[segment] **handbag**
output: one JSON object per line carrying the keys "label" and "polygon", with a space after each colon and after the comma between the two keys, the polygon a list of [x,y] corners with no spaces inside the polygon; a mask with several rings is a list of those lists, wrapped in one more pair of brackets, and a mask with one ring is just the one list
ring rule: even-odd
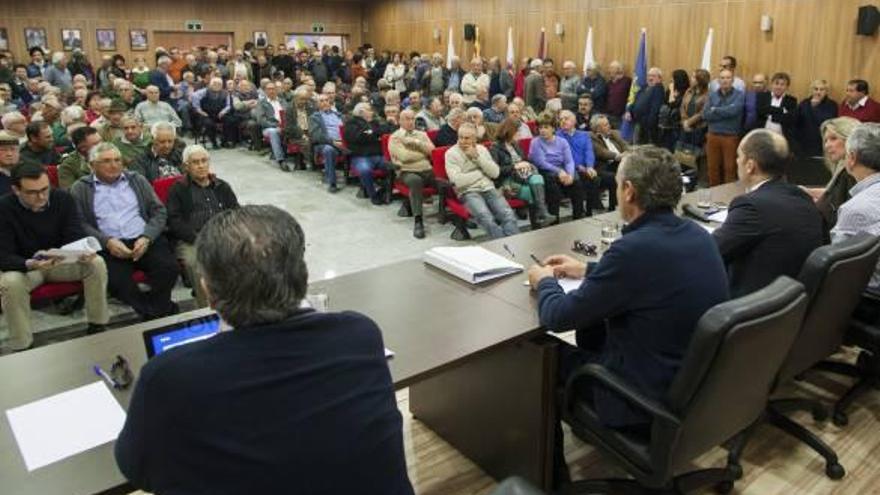
{"label": "handbag", "polygon": [[[675,159],[680,165],[697,170],[699,161],[703,157],[704,153],[703,148],[695,145],[696,137],[696,132],[686,132],[682,134],[681,138],[676,144],[674,155]],[[691,143],[687,142],[689,136]]]}

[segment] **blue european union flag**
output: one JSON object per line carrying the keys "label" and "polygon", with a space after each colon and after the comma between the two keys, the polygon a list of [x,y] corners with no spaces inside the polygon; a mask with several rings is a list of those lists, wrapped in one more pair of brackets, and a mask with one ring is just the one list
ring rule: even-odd
{"label": "blue european union flag", "polygon": [[[627,112],[634,103],[637,94],[647,86],[647,73],[648,69],[647,65],[646,44],[646,29],[641,31],[637,55],[633,71],[632,83],[627,102]],[[632,141],[635,126],[633,122],[624,120],[621,127],[621,137],[628,142]]]}

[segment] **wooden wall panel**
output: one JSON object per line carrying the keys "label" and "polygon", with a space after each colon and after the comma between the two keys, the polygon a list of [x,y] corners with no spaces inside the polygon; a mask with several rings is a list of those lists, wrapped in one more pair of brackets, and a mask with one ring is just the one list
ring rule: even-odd
{"label": "wooden wall panel", "polygon": [[[514,29],[514,46],[517,59],[536,55],[540,28],[545,27],[549,55],[559,63],[568,59],[581,65],[587,26],[594,27],[594,52],[601,63],[619,60],[630,69],[634,60],[638,35],[642,27],[648,28],[648,56],[650,65],[662,68],[666,74],[677,68],[692,69],[699,65],[708,28],[714,28],[713,71],[717,71],[721,55],[734,54],[740,62],[740,76],[746,79],[756,72],[787,71],[792,76],[794,93],[805,98],[812,80],[820,77],[829,80],[834,98],[840,98],[846,79],[859,76],[880,87],[880,44],[877,37],[855,36],[857,9],[865,0],[476,0],[380,0],[364,5],[364,21],[371,27],[364,40],[377,47],[397,50],[445,53],[449,26],[453,27],[456,53],[465,60],[473,54],[471,43],[463,43],[463,24],[473,22],[480,26],[483,55],[505,57],[508,25]],[[762,33],[759,28],[761,14],[770,15],[775,22],[772,33]],[[564,23],[565,35],[559,38],[554,33],[555,22]],[[435,27],[440,29],[441,38],[438,42],[431,37]],[[394,33],[398,30],[406,32],[404,39]]]}
{"label": "wooden wall panel", "polygon": [[[152,31],[184,31],[184,21],[193,19],[202,21],[204,32],[232,32],[237,48],[253,38],[253,31],[267,31],[271,42],[275,44],[283,42],[283,34],[290,32],[310,32],[313,21],[325,24],[327,34],[347,34],[353,47],[361,44],[362,2],[354,0],[304,0],[300,1],[264,0],[257,2],[243,2],[235,0],[151,0],[143,2],[100,0],[81,0],[74,2],[63,0],[42,0],[22,1],[0,0],[0,5],[4,5],[0,26],[6,28],[9,36],[9,48],[18,60],[27,60],[23,29],[27,27],[44,27],[47,31],[50,49],[61,49],[61,28],[77,28],[82,30],[84,49],[94,63],[99,61],[102,54],[116,52],[99,52],[96,47],[95,28],[114,28],[117,36],[117,52],[122,54],[130,61],[134,53],[147,54],[149,62],[157,45]],[[148,52],[134,52],[130,50],[129,29],[146,29],[148,33]],[[413,12],[419,13],[423,11],[421,3],[412,2]]]}

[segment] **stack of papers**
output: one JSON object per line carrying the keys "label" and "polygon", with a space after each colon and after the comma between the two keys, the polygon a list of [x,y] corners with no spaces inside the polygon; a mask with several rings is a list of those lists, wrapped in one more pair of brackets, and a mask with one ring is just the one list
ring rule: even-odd
{"label": "stack of papers", "polygon": [[86,237],[61,247],[60,249],[51,249],[44,252],[44,255],[61,258],[60,263],[76,263],[81,256],[94,254],[102,250],[100,243],[95,237]]}
{"label": "stack of papers", "polygon": [[423,258],[424,262],[447,272],[472,284],[476,284],[523,271],[523,266],[497,254],[477,246],[470,246],[466,247],[436,247],[425,252]]}

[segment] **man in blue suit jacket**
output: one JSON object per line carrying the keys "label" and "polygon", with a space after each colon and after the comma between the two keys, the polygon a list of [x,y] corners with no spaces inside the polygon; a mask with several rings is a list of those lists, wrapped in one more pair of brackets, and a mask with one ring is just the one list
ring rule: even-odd
{"label": "man in blue suit jacket", "polygon": [[[584,264],[566,255],[551,256],[529,270],[529,283],[537,291],[540,322],[549,331],[577,330],[577,347],[560,343],[560,381],[585,363],[599,363],[652,399],[663,401],[669,386],[678,370],[698,320],[709,308],[728,299],[727,279],[721,256],[711,236],[694,222],[676,216],[673,210],[681,196],[680,168],[668,151],[651,146],[626,153],[617,172],[617,197],[623,219],[628,223],[621,238],[612,243],[595,268],[588,270]],[[648,430],[649,417],[606,388],[590,387],[582,392],[592,396],[601,421],[608,426],[642,433]],[[578,289],[566,294],[556,281],[557,277],[584,278]],[[557,466],[564,463],[559,440],[557,447]]]}
{"label": "man in blue suit jacket", "polygon": [[635,99],[627,114],[636,126],[635,137],[635,144],[656,144],[659,138],[658,125],[659,112],[664,102],[665,93],[662,81],[662,71],[655,67],[649,70],[647,74],[647,85],[636,94]]}
{"label": "man in blue suit jacket", "polygon": [[150,72],[150,84],[158,87],[160,91],[160,100],[171,103],[172,98],[172,93],[174,89],[173,81],[169,76],[168,71],[172,60],[166,56],[160,56],[157,62],[156,69]]}

